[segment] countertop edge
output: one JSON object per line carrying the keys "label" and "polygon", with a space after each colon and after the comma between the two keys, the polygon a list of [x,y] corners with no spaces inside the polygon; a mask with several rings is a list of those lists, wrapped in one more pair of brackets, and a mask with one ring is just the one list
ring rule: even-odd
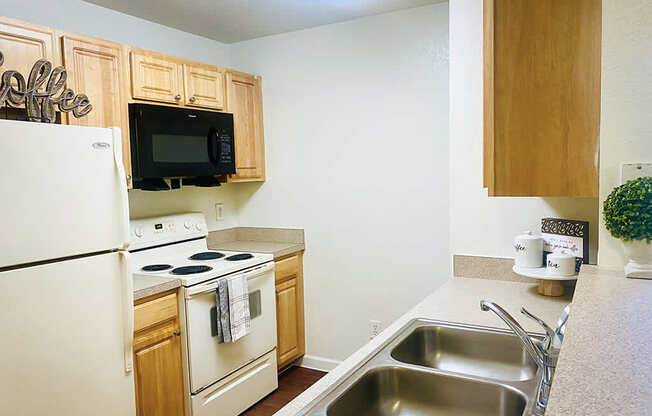
{"label": "countertop edge", "polygon": [[134,290],[133,295],[133,300],[137,301],[147,297],[153,296],[161,293],[179,288],[181,285],[181,281],[178,279],[171,279],[166,282],[157,283],[147,287],[136,290]]}
{"label": "countertop edge", "polygon": [[[272,254],[275,260],[282,257],[298,253],[305,250],[305,243],[291,243],[268,241],[270,242],[255,241],[237,240],[234,241],[210,244],[208,248],[214,250],[237,251],[245,251],[261,253]],[[272,250],[263,247],[266,245],[270,245],[283,246]]]}

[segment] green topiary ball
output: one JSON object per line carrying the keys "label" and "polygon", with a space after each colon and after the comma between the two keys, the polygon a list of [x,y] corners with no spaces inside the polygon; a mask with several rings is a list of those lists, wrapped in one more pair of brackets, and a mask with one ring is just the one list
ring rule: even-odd
{"label": "green topiary ball", "polygon": [[625,241],[646,239],[649,243],[652,239],[652,177],[643,177],[635,180],[631,180],[626,183],[615,188],[604,202],[604,219],[607,230],[615,237]]}

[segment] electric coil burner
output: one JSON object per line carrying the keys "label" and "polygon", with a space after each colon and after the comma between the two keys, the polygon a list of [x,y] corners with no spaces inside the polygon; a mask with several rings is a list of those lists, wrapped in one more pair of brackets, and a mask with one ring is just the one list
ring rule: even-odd
{"label": "electric coil burner", "polygon": [[246,260],[254,257],[252,254],[248,253],[242,253],[240,254],[232,255],[226,258],[225,260],[230,261],[237,261]]}
{"label": "electric coil burner", "polygon": [[185,266],[176,268],[171,271],[172,274],[179,275],[184,275],[201,273],[206,272],[212,270],[212,267],[201,265],[197,266]]}
{"label": "electric coil burner", "polygon": [[203,252],[197,253],[189,257],[190,260],[212,260],[219,259],[225,256],[223,253],[216,252],[212,252],[208,251],[210,252]]}
{"label": "electric coil burner", "polygon": [[167,270],[172,268],[172,265],[166,264],[151,264],[153,265],[148,265],[145,266],[140,270],[150,272],[155,272]]}

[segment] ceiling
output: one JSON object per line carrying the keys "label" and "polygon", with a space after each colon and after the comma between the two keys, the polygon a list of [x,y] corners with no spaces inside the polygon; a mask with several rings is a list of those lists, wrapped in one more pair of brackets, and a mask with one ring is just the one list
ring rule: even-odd
{"label": "ceiling", "polygon": [[85,0],[85,1],[141,18],[226,43],[231,43],[328,24],[349,20],[361,17],[442,2],[446,0],[180,0]]}

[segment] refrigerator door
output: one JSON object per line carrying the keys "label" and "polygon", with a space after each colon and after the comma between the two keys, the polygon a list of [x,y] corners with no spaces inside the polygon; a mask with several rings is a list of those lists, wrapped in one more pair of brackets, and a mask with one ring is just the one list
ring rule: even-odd
{"label": "refrigerator door", "polygon": [[122,159],[121,138],[120,130],[116,128],[109,129],[0,120],[0,160],[4,174],[0,176],[0,188],[3,200],[0,227],[4,236],[0,241],[0,268],[4,267],[127,247],[129,236],[127,189]]}
{"label": "refrigerator door", "polygon": [[78,416],[98,415],[103,416],[132,416],[136,415],[133,371],[126,371],[125,352],[131,353],[130,337],[125,337],[127,330],[132,331],[132,324],[125,321],[124,307],[127,302],[133,309],[133,292],[129,293],[131,274],[124,274],[126,258],[117,252],[0,272],[0,327],[3,331],[0,358],[0,399],[2,414],[28,416],[50,416],[55,415]]}

